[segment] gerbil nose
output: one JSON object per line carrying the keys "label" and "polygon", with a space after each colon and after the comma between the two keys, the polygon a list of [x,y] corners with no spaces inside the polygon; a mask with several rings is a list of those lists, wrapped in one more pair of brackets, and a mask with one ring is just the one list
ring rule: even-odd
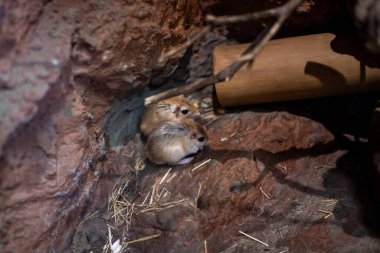
{"label": "gerbil nose", "polygon": [[200,118],[200,112],[195,112],[192,114],[192,118],[196,119],[199,118]]}

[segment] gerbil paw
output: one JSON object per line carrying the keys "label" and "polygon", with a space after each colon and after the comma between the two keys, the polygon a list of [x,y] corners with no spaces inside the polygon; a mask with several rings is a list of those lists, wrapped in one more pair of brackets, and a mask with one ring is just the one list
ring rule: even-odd
{"label": "gerbil paw", "polygon": [[184,158],[180,160],[177,164],[180,165],[186,164],[191,162],[194,158],[195,157],[187,157],[189,158]]}

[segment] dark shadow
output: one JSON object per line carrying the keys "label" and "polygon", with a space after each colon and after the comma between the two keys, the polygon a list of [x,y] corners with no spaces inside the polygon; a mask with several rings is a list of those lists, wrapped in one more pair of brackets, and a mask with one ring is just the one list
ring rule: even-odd
{"label": "dark shadow", "polygon": [[[373,167],[370,174],[371,182],[373,186],[373,190],[375,197],[375,199],[380,200],[380,109],[379,111],[380,105],[380,100],[375,107],[378,108],[374,111],[371,122],[369,132],[369,147],[372,158],[371,164]],[[380,201],[378,201],[379,203],[377,203],[380,210],[380,202]]]}
{"label": "dark shadow", "polygon": [[[371,166],[368,143],[364,143],[356,142],[354,147],[350,148],[348,152],[339,158],[335,168],[326,172],[323,177],[325,190],[335,194],[335,198],[344,200],[347,203],[338,205],[334,209],[334,213],[335,219],[341,222],[343,230],[348,234],[357,237],[361,237],[367,235],[376,237],[380,235],[380,220],[378,216],[379,211],[373,194],[371,182]],[[337,188],[342,188],[338,193],[336,190]]]}
{"label": "dark shadow", "polygon": [[353,143],[344,136],[347,135],[352,135],[354,139],[364,138],[368,138],[368,129],[372,114],[376,103],[380,97],[380,93],[373,93],[328,97],[310,99],[306,100],[302,100],[264,104],[246,106],[242,106],[234,108],[226,108],[226,113],[238,113],[242,111],[263,112],[269,112],[280,111],[308,118],[315,121],[319,122],[323,125],[340,141],[350,146]]}
{"label": "dark shadow", "polygon": [[259,161],[265,165],[265,169],[254,182],[244,183],[239,186],[241,190],[248,190],[255,187],[261,183],[268,173],[271,173],[275,178],[279,184],[284,184],[293,189],[313,195],[325,197],[326,198],[331,197],[327,191],[323,191],[304,185],[297,181],[286,178],[286,174],[275,166],[277,164],[288,160],[301,158],[306,156],[313,157],[331,153],[339,149],[338,145],[334,141],[327,143],[314,146],[308,149],[300,149],[292,148],[288,150],[276,153],[274,153],[261,149],[251,151],[239,150],[223,150],[211,151],[207,155],[207,157],[218,161],[222,163],[230,157],[234,158],[241,157],[252,158]]}
{"label": "dark shadow", "polygon": [[346,85],[347,83],[346,79],[345,78],[341,73],[334,69],[329,66],[320,63],[308,61],[306,65],[304,70],[304,74],[313,76],[320,80],[323,85],[331,85],[329,86],[338,85]]}
{"label": "dark shadow", "polygon": [[[295,12],[288,18],[276,36],[278,38],[303,35],[339,31],[348,31],[355,32],[355,24],[347,5],[347,0],[321,0],[313,2],[315,3],[311,8],[309,13],[301,13]],[[218,16],[243,14],[270,9],[286,2],[287,1],[270,1],[260,0],[256,1],[246,0],[225,0],[223,1],[217,1],[210,9],[211,14]],[[243,43],[251,42],[260,32],[264,24],[268,24],[267,20],[254,20],[250,22],[244,22],[228,26],[229,38]]]}
{"label": "dark shadow", "polygon": [[[380,236],[380,221],[377,215],[380,211],[376,205],[378,201],[373,194],[373,174],[368,141],[369,135],[368,131],[375,106],[380,97],[378,93],[363,94],[285,102],[241,107],[227,110],[227,112],[239,112],[244,111],[265,112],[282,111],[305,117],[323,124],[334,136],[334,141],[324,144],[317,145],[308,149],[291,149],[274,154],[265,150],[245,151],[237,151],[221,150],[213,151],[209,154],[210,158],[217,159],[222,162],[229,157],[254,157],[266,165],[266,168],[255,181],[239,185],[239,191],[247,190],[258,185],[269,173],[273,175],[278,183],[286,185],[292,189],[312,195],[328,198],[344,199],[350,207],[342,204],[336,205],[333,211],[335,219],[332,223],[341,227],[346,233],[356,237],[369,236],[376,237]],[[346,153],[339,158],[336,163],[336,168],[331,169],[323,175],[324,190],[316,189],[300,182],[286,178],[285,172],[274,165],[283,161],[307,157],[315,157],[320,155],[333,153],[338,150],[346,150]],[[340,184],[345,187],[344,191],[336,192]],[[230,191],[235,191],[235,187],[231,187]],[[310,221],[313,225],[316,221]]]}
{"label": "dark shadow", "polygon": [[[207,157],[218,160],[222,163],[229,159],[233,159],[239,157],[253,158],[265,164],[265,169],[254,182],[244,183],[237,185],[232,185],[230,191],[236,192],[247,191],[252,188],[257,187],[268,174],[272,174],[278,183],[286,185],[293,190],[302,192],[306,194],[322,197],[326,199],[340,199],[345,201],[336,205],[333,211],[335,219],[331,221],[323,219],[319,220],[296,221],[305,225],[315,224],[319,222],[327,222],[341,227],[346,233],[356,237],[371,236],[376,237],[380,235],[380,221],[377,216],[378,210],[374,204],[376,200],[371,192],[371,188],[370,165],[368,151],[368,144],[355,142],[348,147],[336,141],[333,141],[328,143],[315,146],[308,149],[298,149],[292,148],[282,152],[274,153],[261,149],[253,151],[237,150],[222,150],[210,151]],[[316,189],[296,180],[288,179],[286,173],[275,166],[277,164],[288,160],[301,158],[306,156],[311,157],[316,157],[324,154],[328,154],[343,149],[348,149],[347,153],[338,159],[336,168],[328,170],[323,176],[323,183],[325,190]],[[338,191],[339,187],[343,189]]]}
{"label": "dark shadow", "polygon": [[354,34],[348,34],[336,33],[336,37],[332,40],[330,46],[333,51],[340,54],[344,54],[352,56],[362,64],[362,65],[371,67],[372,68],[380,68],[380,56],[372,54],[363,46],[363,41],[360,40],[359,37]]}
{"label": "dark shadow", "polygon": [[140,120],[141,120],[143,109],[144,97],[133,96],[128,99],[117,99],[112,103],[104,121],[104,131],[109,141],[110,147],[116,147],[122,145],[124,145],[133,138],[139,131]]}

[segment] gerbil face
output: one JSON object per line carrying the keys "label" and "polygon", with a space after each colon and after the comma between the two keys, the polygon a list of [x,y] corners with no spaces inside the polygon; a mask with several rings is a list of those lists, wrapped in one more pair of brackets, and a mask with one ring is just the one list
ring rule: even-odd
{"label": "gerbil face", "polygon": [[173,103],[171,106],[171,111],[177,116],[175,117],[186,118],[195,118],[200,116],[197,105],[193,103],[189,100],[182,96],[171,99]]}
{"label": "gerbil face", "polygon": [[193,152],[195,153],[203,149],[206,144],[206,138],[202,131],[198,130],[193,130],[187,137],[189,140],[189,149]]}

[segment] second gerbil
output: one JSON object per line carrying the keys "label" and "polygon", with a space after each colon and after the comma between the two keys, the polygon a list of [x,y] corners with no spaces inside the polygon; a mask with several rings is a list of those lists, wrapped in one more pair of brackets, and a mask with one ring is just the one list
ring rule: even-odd
{"label": "second gerbil", "polygon": [[152,131],[148,138],[146,145],[146,153],[148,158],[156,164],[167,164],[174,165],[185,164],[191,162],[196,154],[206,146],[206,135],[202,127],[197,123],[192,120],[186,119],[180,122],[178,121],[171,121],[163,123]]}

